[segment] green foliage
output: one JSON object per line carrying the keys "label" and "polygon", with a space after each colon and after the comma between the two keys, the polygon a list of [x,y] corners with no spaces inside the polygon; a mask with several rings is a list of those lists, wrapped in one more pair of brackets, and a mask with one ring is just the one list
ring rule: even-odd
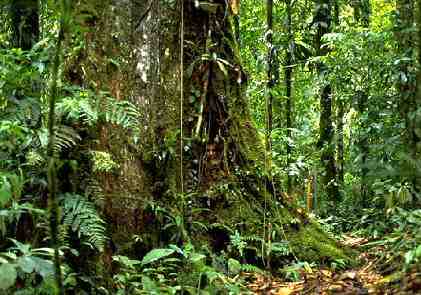
{"label": "green foliage", "polygon": [[20,200],[24,191],[24,187],[27,182],[21,170],[19,170],[18,174],[0,172],[0,236],[4,237],[7,233],[9,227],[18,223],[23,213],[28,213],[34,216],[45,216],[45,211],[34,207],[30,202],[20,202]]}
{"label": "green foliage", "polygon": [[[421,254],[419,245],[421,244],[421,210],[417,209],[408,211],[398,207],[388,211],[388,214],[384,216],[383,222],[378,224],[377,228],[372,228],[367,233],[372,235],[376,231],[382,230],[382,234],[378,236],[376,241],[368,243],[366,246],[372,248],[376,256],[378,256],[379,260],[384,267],[393,268],[399,271],[401,270],[399,265],[403,265],[402,270],[410,269],[421,261]],[[377,246],[386,247],[386,251],[377,251]]]}
{"label": "green foliage", "polygon": [[76,86],[65,86],[62,90],[66,95],[57,104],[57,109],[60,116],[69,123],[76,123],[83,124],[88,127],[92,127],[96,126],[100,123],[107,123],[118,126],[124,129],[133,130],[138,130],[140,125],[139,118],[140,118],[140,114],[136,106],[128,101],[124,100],[118,100],[110,96],[110,94],[106,92],[100,92],[99,94],[95,94],[92,90],[83,88]]}
{"label": "green foliage", "polygon": [[59,114],[66,120],[72,122],[80,122],[88,126],[94,126],[98,121],[98,110],[96,110],[92,104],[94,103],[94,98],[92,92],[74,86],[72,87],[66,87],[64,90],[72,95],[70,96],[66,96],[61,99],[57,104],[57,109]]}
{"label": "green foliage", "polygon": [[166,257],[169,256],[175,252],[175,250],[173,249],[154,249],[152,250],[146,254],[142,260],[142,265],[146,265]]}
{"label": "green foliage", "polygon": [[1,278],[0,289],[1,290],[6,290],[13,286],[15,283],[17,277],[17,273],[15,267],[12,265],[8,263],[4,263],[0,265],[0,270],[2,274]]}
{"label": "green foliage", "polygon": [[23,244],[18,241],[11,239],[14,245],[13,247],[9,248],[8,252],[0,253],[0,290],[8,290],[9,292],[14,289],[15,285],[16,279],[19,278],[26,282],[28,286],[33,286],[38,284],[35,275],[39,275],[45,283],[47,281],[53,276],[54,272],[52,260],[54,250],[50,248],[33,248],[27,244]]}
{"label": "green foliage", "polygon": [[181,291],[187,294],[195,294],[204,292],[205,294],[217,292],[234,292],[235,295],[243,289],[242,282],[233,279],[239,272],[248,270],[259,271],[259,269],[250,265],[243,265],[234,259],[223,260],[230,269],[229,274],[222,272],[206,263],[207,258],[204,254],[197,252],[191,244],[187,244],[181,248],[170,244],[168,248],[154,249],[147,253],[141,261],[123,256],[114,256],[113,260],[119,263],[121,270],[114,278],[116,282],[117,294],[123,294],[127,292],[134,294],[175,294]]}
{"label": "green foliage", "polygon": [[[340,0],[340,22],[322,40],[327,55],[317,57],[314,42],[317,27],[327,25],[314,17],[315,1],[292,0],[292,42],[286,26],[287,12],[285,2],[280,1],[274,10],[273,53],[275,62],[274,109],[272,144],[273,199],[269,189],[267,167],[259,166],[260,146],[266,123],[267,72],[266,7],[251,0],[242,0],[239,44],[225,37],[213,42],[219,31],[209,28],[209,37],[203,37],[207,52],[202,52],[203,42],[196,43],[186,30],[186,58],[192,59],[184,74],[199,86],[205,82],[196,73],[213,68],[227,81],[210,80],[205,94],[193,88],[191,100],[184,103],[191,113],[183,123],[185,146],[180,148],[180,129],[174,127],[178,114],[174,104],[178,95],[165,92],[178,84],[176,72],[171,79],[161,76],[169,68],[175,71],[176,59],[169,47],[156,70],[153,58],[147,58],[156,85],[144,94],[159,93],[163,101],[156,104],[138,93],[138,78],[124,66],[132,67],[133,57],[147,52],[135,51],[125,27],[125,14],[109,17],[126,9],[109,2],[80,1],[77,6],[66,33],[65,57],[59,70],[66,77],[59,82],[54,150],[58,169],[58,184],[61,195],[61,234],[63,244],[75,243],[66,258],[76,265],[78,261],[74,256],[86,246],[96,250],[86,263],[87,268],[66,277],[74,291],[80,281],[84,293],[151,294],[237,294],[243,291],[242,272],[263,272],[255,265],[241,263],[250,258],[255,261],[275,260],[285,266],[279,271],[288,280],[299,281],[301,272],[312,267],[310,262],[297,261],[296,255],[310,261],[326,257],[337,257],[328,263],[337,271],[348,266],[347,253],[340,251],[330,236],[339,237],[350,230],[376,240],[366,246],[377,253],[382,269],[409,270],[421,263],[419,192],[414,186],[414,175],[420,172],[419,151],[413,154],[406,142],[406,136],[419,133],[417,101],[408,102],[398,85],[409,86],[408,92],[415,92],[414,82],[419,66],[415,60],[416,48],[401,48],[400,37],[414,33],[413,20],[403,27],[394,1],[373,0],[369,27],[359,24],[349,3]],[[7,237],[18,237],[31,241],[31,245],[12,240],[16,246],[0,254],[0,289],[5,292],[12,290],[36,294],[40,280],[48,289],[51,264],[51,249],[40,248],[50,237],[46,230],[46,165],[48,98],[47,84],[51,77],[51,58],[58,27],[59,5],[53,1],[41,1],[41,19],[43,39],[28,51],[8,47],[9,28],[4,8],[0,8],[0,198],[0,250],[8,249]],[[216,108],[219,114],[228,111],[230,116],[215,121],[221,126],[218,136],[224,140],[224,168],[229,167],[220,182],[208,189],[185,184],[191,193],[176,194],[180,152],[184,152],[185,183],[200,178],[196,170],[204,167],[204,151],[192,144],[193,140],[213,119],[204,114]],[[319,92],[326,84],[332,87],[332,110],[335,140],[328,148],[335,149],[339,160],[339,139],[343,136],[345,178],[340,184],[343,201],[333,205],[326,201],[324,188],[319,185],[324,173],[320,159],[323,150],[316,144],[321,132]],[[97,257],[108,243],[107,227],[120,230],[120,224],[106,224],[97,207],[113,219],[115,191],[124,196],[127,188],[133,201],[129,205],[138,216],[133,216],[137,240],[123,247],[116,242],[112,268],[120,266],[112,283],[108,269]],[[219,93],[218,84],[230,89],[234,80],[246,90],[254,122],[237,122],[237,105]],[[257,154],[251,156],[253,163],[236,148],[237,133],[249,135],[255,124],[258,128],[258,134],[248,146],[256,146]],[[285,70],[287,66],[293,71],[292,113],[286,114]],[[307,196],[313,196],[321,228],[297,207],[305,203]],[[224,233],[223,249],[219,254],[209,250],[211,231]],[[211,1],[195,1],[196,8],[214,17],[222,6]],[[130,98],[113,97],[105,88],[113,89],[116,80],[123,85],[119,91]],[[131,167],[141,170],[150,165],[148,177],[131,178]],[[287,177],[294,179],[291,196],[282,197]],[[223,110],[207,101],[210,96],[218,97],[229,110]],[[163,18],[158,21],[164,34],[172,31]],[[175,172],[169,186],[161,190],[169,171]],[[161,8],[175,9],[177,1],[166,0]],[[15,290],[17,279],[24,280],[25,290]],[[287,114],[291,117],[293,128],[285,130]],[[310,183],[310,177],[316,177],[307,195],[305,183]],[[244,134],[237,130],[237,123],[244,124]],[[227,54],[219,52],[219,45],[226,46]],[[344,124],[342,132],[338,127],[341,116]],[[287,54],[291,55],[293,65],[287,64]],[[150,54],[155,48],[151,45],[146,54]],[[319,71],[321,61],[326,68]],[[129,182],[133,187],[122,187]],[[287,147],[293,148],[290,156]]]}
{"label": "green foliage", "polygon": [[285,265],[281,271],[281,272],[285,278],[286,279],[295,282],[301,280],[301,276],[300,271],[304,270],[311,273],[312,271],[312,267],[315,265],[309,263],[305,261],[301,262],[297,262],[290,265]]}
{"label": "green foliage", "polygon": [[99,215],[93,203],[89,201],[86,197],[80,195],[67,193],[62,196],[61,199],[63,211],[63,220],[62,222],[64,231],[70,230],[78,235],[82,242],[92,248],[94,248],[101,252],[103,251],[108,239],[106,232],[105,222],[103,220]]}
{"label": "green foliage", "polygon": [[112,156],[109,153],[100,151],[91,151],[92,158],[93,162],[93,172],[111,172],[118,168],[119,166],[116,162],[112,160]]}

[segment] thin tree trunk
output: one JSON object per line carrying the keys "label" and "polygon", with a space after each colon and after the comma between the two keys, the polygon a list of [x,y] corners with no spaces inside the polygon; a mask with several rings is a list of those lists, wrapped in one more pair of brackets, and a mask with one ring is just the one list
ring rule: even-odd
{"label": "thin tree trunk", "polygon": [[[287,99],[286,104],[286,116],[287,138],[287,166],[289,171],[292,161],[292,121],[293,111],[292,107],[293,103],[292,90],[292,77],[293,73],[292,64],[293,45],[292,20],[292,13],[291,0],[286,0],[287,10],[287,48],[285,70],[286,95]],[[288,172],[287,185],[287,190],[290,195],[292,191],[293,180],[292,177]]]}
{"label": "thin tree trunk", "polygon": [[[369,96],[369,89],[363,89],[363,91],[357,93],[358,109],[360,116],[361,121],[360,130],[360,136],[358,144],[360,152],[361,158],[360,185],[360,189],[361,203],[364,208],[368,206],[368,190],[369,192],[367,175],[368,173],[367,163],[369,152],[368,134],[364,134],[367,129],[367,122],[364,121],[364,114],[368,111],[367,109],[369,106],[368,102]],[[370,24],[370,0],[358,0],[358,11],[359,19],[355,15],[356,20],[360,22],[364,28],[368,29]],[[367,69],[366,86],[369,82],[369,78],[370,68]]]}
{"label": "thin tree trunk", "polygon": [[366,92],[361,91],[356,93],[358,104],[358,110],[360,114],[360,132],[358,141],[358,145],[360,152],[361,160],[360,183],[360,187],[361,203],[364,208],[368,206],[367,192],[368,193],[367,173],[368,173],[367,163],[368,153],[368,136],[369,135],[365,134],[366,130],[366,122],[364,122],[363,115],[366,111],[368,97]]}
{"label": "thin tree trunk", "polygon": [[[420,130],[421,116],[418,111],[421,105],[421,0],[417,0],[417,20],[417,40],[418,44],[417,49],[418,49],[417,56],[418,67],[416,79],[415,113],[416,111],[414,122],[415,120],[415,124],[418,128],[414,130],[414,154],[414,158],[419,161],[421,153],[421,134]],[[415,191],[418,195],[421,189],[421,174],[418,167],[415,169],[414,186]],[[421,204],[421,198],[418,196],[413,197],[413,205],[415,206]]]}
{"label": "thin tree trunk", "polygon": [[[326,191],[328,200],[331,202],[336,203],[340,200],[340,196],[337,181],[337,169],[336,169],[334,136],[332,112],[332,93],[331,86],[328,84],[323,86],[320,98],[320,136],[318,145],[321,149],[321,162],[324,169],[323,181]],[[315,45],[317,56],[327,55],[326,49],[322,49],[322,37],[331,31],[331,4],[330,0],[318,0],[316,3],[316,9],[313,23],[317,24],[317,29],[315,39]],[[325,65],[319,62],[318,67],[319,76],[323,76],[327,70]]]}
{"label": "thin tree trunk", "polygon": [[[266,133],[266,148],[268,156],[270,157],[272,146],[271,134],[273,129],[273,89],[275,82],[274,83],[273,67],[274,69],[273,60],[273,7],[273,0],[267,0],[267,44],[268,48],[267,59],[267,76],[268,82],[267,86],[268,90],[267,104]],[[270,160],[268,165],[271,165]]]}
{"label": "thin tree trunk", "polygon": [[64,291],[59,251],[59,207],[57,197],[57,171],[56,156],[54,153],[55,137],[55,107],[58,96],[58,89],[57,85],[59,77],[59,69],[62,51],[62,45],[64,38],[65,23],[64,23],[66,11],[61,11],[61,21],[56,45],[52,71],[52,81],[50,91],[48,115],[48,143],[47,147],[48,167],[48,172],[49,206],[49,220],[51,240],[51,245],[54,250],[54,262],[55,278],[58,294],[64,295]]}
{"label": "thin tree trunk", "polygon": [[[338,187],[342,189],[344,182],[344,122],[345,108],[345,104],[342,98],[337,98],[336,100],[337,112],[336,116],[337,120],[337,165],[338,183]],[[340,24],[340,5],[338,1],[334,1],[334,15],[333,22],[336,28],[338,28]]]}
{"label": "thin tree trunk", "polygon": [[344,102],[340,99],[338,99],[337,102],[337,156],[338,178],[338,186],[343,188],[344,180],[344,126],[344,121],[345,109]]}
{"label": "thin tree trunk", "polygon": [[[267,44],[268,48],[267,59],[267,76],[268,82],[267,86],[268,96],[267,94],[266,109],[266,145],[265,168],[267,175],[268,180],[272,182],[272,141],[273,119],[273,88],[275,83],[274,78],[273,49],[273,0],[267,0],[266,8],[267,10]],[[265,228],[268,226],[266,225],[267,221],[265,216],[263,225],[264,229],[263,233],[264,243],[268,242],[270,245],[271,239],[270,230]],[[263,262],[268,270],[271,268],[271,259],[270,255],[262,255]],[[262,253],[264,253],[264,244],[262,244]],[[265,198],[265,207],[267,202]]]}

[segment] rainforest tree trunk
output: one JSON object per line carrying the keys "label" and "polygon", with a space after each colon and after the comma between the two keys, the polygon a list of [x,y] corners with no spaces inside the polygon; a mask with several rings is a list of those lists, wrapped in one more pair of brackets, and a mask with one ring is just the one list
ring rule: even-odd
{"label": "rainforest tree trunk", "polygon": [[[415,107],[414,112],[415,110],[414,122],[415,128],[413,137],[414,139],[413,147],[414,149],[414,159],[419,161],[421,153],[421,115],[420,111],[421,101],[421,1],[417,0],[417,7],[415,8],[417,12],[417,19],[416,17],[417,25],[417,50],[418,48],[417,57],[417,66],[418,64],[416,79],[416,86]],[[421,191],[421,172],[418,164],[415,171],[414,188],[417,194]],[[414,205],[418,203],[418,206],[421,202],[421,198],[419,195],[416,195],[414,199]]]}
{"label": "rainforest tree trunk", "polygon": [[411,69],[414,53],[415,44],[414,41],[414,35],[410,29],[414,21],[414,5],[413,0],[396,0],[397,9],[396,30],[396,37],[398,41],[398,48],[399,52],[403,58],[401,60],[399,64],[399,73],[397,85],[398,91],[400,95],[399,104],[400,113],[405,125],[405,131],[403,134],[402,139],[407,149],[408,159],[404,163],[402,170],[403,174],[412,184],[415,190],[418,191],[416,180],[416,160],[417,147],[416,146],[418,139],[415,129],[413,117],[417,108],[415,104],[416,80],[415,74]]}
{"label": "rainforest tree trunk", "polygon": [[356,94],[358,109],[360,116],[360,132],[358,141],[358,145],[360,153],[361,161],[360,160],[361,165],[360,178],[360,191],[361,203],[364,208],[368,206],[367,200],[368,202],[368,192],[367,173],[368,175],[367,161],[369,149],[368,144],[368,136],[366,128],[367,124],[364,118],[364,114],[367,110],[367,103],[368,97],[367,93],[363,91],[356,92]]}
{"label": "rainforest tree trunk", "polygon": [[[92,44],[97,43],[110,49],[106,52],[95,50],[101,60],[123,56],[120,68],[93,68],[92,76],[115,97],[126,97],[138,105],[141,123],[140,144],[127,144],[127,137],[112,126],[102,126],[100,133],[100,148],[109,151],[120,164],[119,172],[100,179],[106,198],[104,212],[112,222],[113,244],[122,245],[132,233],[149,233],[147,248],[163,246],[170,236],[161,219],[148,209],[151,203],[177,213],[184,220],[179,231],[184,232],[188,224],[206,223],[208,230],[192,228],[190,234],[209,242],[212,249],[219,252],[228,246],[230,233],[224,228],[229,227],[246,235],[253,233],[261,236],[266,246],[275,230],[278,240],[287,237],[295,255],[312,261],[320,257],[346,257],[345,253],[307,216],[301,212],[293,202],[280,193],[280,181],[265,173],[267,166],[264,150],[268,147],[269,132],[265,141],[258,133],[251,118],[245,93],[247,78],[240,63],[239,49],[233,16],[238,16],[238,1],[215,0],[211,2],[184,0],[184,26],[181,26],[181,0],[173,2],[132,0],[114,4],[98,2],[96,25],[91,27],[97,33],[88,35]],[[184,184],[184,194],[180,196],[180,181]],[[276,262],[264,254],[261,260]],[[270,66],[273,52],[269,49],[268,60]],[[268,77],[270,87],[272,70],[269,66]],[[271,33],[271,19],[268,14],[268,28]],[[184,210],[187,206],[203,210]],[[184,84],[181,88],[181,74],[184,78]],[[183,127],[183,141],[179,136]],[[268,33],[268,45],[272,42]],[[182,52],[184,64],[180,64]],[[185,98],[181,102],[181,90]]]}
{"label": "rainforest tree trunk", "polygon": [[[334,204],[336,204],[340,199],[340,197],[337,180],[337,171],[335,159],[335,153],[334,134],[332,112],[332,91],[331,87],[327,82],[323,81],[320,97],[320,136],[318,144],[321,149],[321,160],[324,171],[323,172],[323,183],[326,190],[328,200]],[[317,56],[327,55],[326,49],[322,47],[322,37],[331,31],[331,2],[328,0],[318,0],[316,3],[316,8],[313,23],[316,24],[315,47]],[[323,63],[318,63],[318,72],[321,78],[326,74],[327,68]]]}
{"label": "rainforest tree trunk", "polygon": [[[368,171],[367,162],[369,154],[369,147],[367,129],[368,124],[367,120],[363,114],[369,113],[369,108],[370,106],[368,102],[369,98],[369,89],[367,89],[363,86],[363,89],[356,94],[357,98],[358,111],[360,116],[360,136],[358,144],[360,152],[361,159],[360,184],[360,189],[361,203],[364,208],[368,206],[368,194],[369,190],[367,177]],[[359,12],[355,16],[355,18],[364,28],[369,29],[370,21],[370,0],[359,0],[357,4],[357,8],[354,8],[354,14],[358,10]],[[368,85],[370,77],[370,65],[368,60],[367,62],[368,69],[367,69],[367,77],[364,77],[366,81],[364,85]],[[359,16],[357,19],[357,15]]]}
{"label": "rainforest tree trunk", "polygon": [[[287,162],[288,172],[292,163],[292,149],[293,145],[292,130],[293,104],[292,89],[293,87],[292,82],[293,70],[292,65],[293,44],[294,42],[293,38],[292,25],[292,13],[291,0],[286,0],[287,16],[287,20],[286,24],[287,32],[287,46],[285,66],[285,72],[286,94],[287,101],[286,104],[286,117],[287,139],[287,144],[286,148],[287,152]],[[293,179],[291,173],[288,173],[287,184],[287,190],[290,195],[292,191]]]}
{"label": "rainforest tree trunk", "polygon": [[268,90],[266,111],[267,115],[266,122],[266,157],[268,157],[266,165],[268,172],[269,179],[271,179],[271,167],[272,163],[271,159],[272,155],[272,137],[271,139],[273,128],[273,89],[275,85],[274,74],[274,64],[273,60],[274,56],[273,37],[273,0],[267,0],[267,39],[268,52],[267,55],[267,67],[268,65],[267,74],[268,84],[267,86]]}
{"label": "rainforest tree trunk", "polygon": [[[336,107],[337,113],[336,111],[337,131],[337,157],[336,161],[337,165],[338,183],[338,188],[343,188],[344,180],[344,125],[345,107],[345,103],[342,97],[336,97]],[[334,1],[333,5],[334,13],[333,21],[335,28],[339,28],[340,22],[340,4],[338,1]]]}
{"label": "rainforest tree trunk", "polygon": [[344,124],[345,106],[343,101],[341,100],[343,99],[338,99],[337,102],[337,156],[338,178],[338,185],[339,187],[343,187],[344,181],[344,172],[345,174],[344,167]]}

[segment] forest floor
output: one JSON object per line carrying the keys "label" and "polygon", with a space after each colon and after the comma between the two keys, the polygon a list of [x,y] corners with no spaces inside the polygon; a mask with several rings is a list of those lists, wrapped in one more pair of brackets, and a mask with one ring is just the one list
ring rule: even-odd
{"label": "forest floor", "polygon": [[287,282],[281,279],[257,274],[247,274],[249,283],[248,287],[253,294],[296,295],[323,294],[321,295],[340,294],[350,295],[367,294],[381,295],[396,294],[421,294],[421,274],[414,271],[401,276],[401,273],[394,273],[391,275],[383,276],[377,269],[378,260],[372,252],[385,250],[380,246],[368,250],[363,246],[369,242],[366,238],[355,237],[344,235],[343,244],[353,248],[360,252],[359,259],[359,266],[355,268],[333,271],[327,268],[311,269],[303,270],[300,274],[302,280],[295,282]]}

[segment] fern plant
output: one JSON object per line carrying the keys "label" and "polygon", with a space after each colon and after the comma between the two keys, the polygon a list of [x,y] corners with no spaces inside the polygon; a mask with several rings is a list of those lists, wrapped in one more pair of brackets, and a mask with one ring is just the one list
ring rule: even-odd
{"label": "fern plant", "polygon": [[125,129],[138,129],[140,125],[139,119],[141,116],[136,106],[128,101],[119,101],[111,97],[107,97],[104,104],[103,113],[101,113],[103,119],[108,123],[112,124],[117,125]]}
{"label": "fern plant", "polygon": [[66,193],[62,197],[63,218],[62,222],[65,230],[69,229],[77,233],[79,238],[81,239],[83,243],[99,251],[103,251],[107,240],[105,223],[98,213],[94,204],[85,197],[77,194]]}
{"label": "fern plant", "polygon": [[77,97],[73,96],[68,96],[63,98],[57,105],[58,112],[61,116],[70,121],[80,121],[86,125],[91,126],[95,125],[98,120],[98,112],[91,103],[92,100],[89,92],[85,90],[81,90],[77,95]]}
{"label": "fern plant", "polygon": [[100,121],[119,126],[122,128],[131,130],[138,129],[140,114],[135,105],[125,100],[117,100],[106,92],[100,92],[98,97],[98,95],[89,90],[73,86],[67,87],[64,90],[70,94],[61,99],[61,101],[57,103],[58,114],[64,119],[71,122],[80,123],[90,127],[94,126]]}

